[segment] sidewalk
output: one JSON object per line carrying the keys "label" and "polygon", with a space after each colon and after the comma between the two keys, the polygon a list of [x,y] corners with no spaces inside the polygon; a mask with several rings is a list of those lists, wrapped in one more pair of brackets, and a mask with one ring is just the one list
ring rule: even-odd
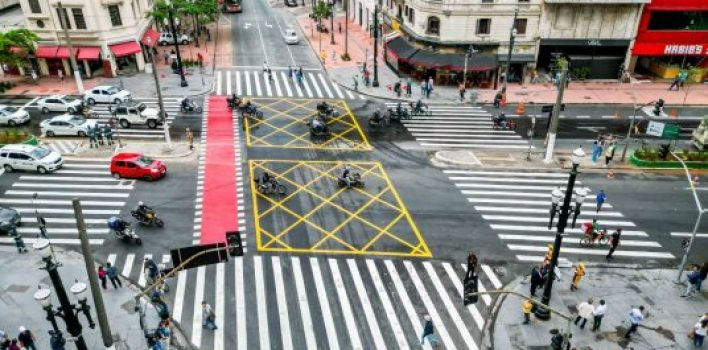
{"label": "sidewalk", "polygon": [[[52,305],[59,306],[54,289],[46,272],[38,269],[43,264],[39,255],[30,248],[30,253],[18,254],[14,247],[4,246],[0,248],[0,274],[4,279],[3,287],[0,291],[0,309],[3,313],[0,319],[0,329],[5,331],[9,337],[14,338],[18,333],[18,327],[23,326],[32,331],[36,336],[38,349],[49,349],[49,336],[47,332],[52,326],[46,319],[46,313],[32,297],[38,286],[49,287],[52,291]],[[146,342],[141,329],[138,316],[134,309],[134,299],[137,289],[123,278],[123,287],[116,290],[108,282],[109,288],[102,294],[116,349],[146,349]],[[56,258],[62,265],[59,269],[62,281],[71,301],[76,302],[75,297],[68,291],[76,279],[88,285],[88,280],[82,256],[78,253],[54,246]],[[83,335],[89,349],[104,349],[98,323],[94,329],[90,329],[84,316],[80,313],[79,318],[83,327]],[[160,321],[155,309],[150,304],[146,312],[146,324],[154,328]],[[89,289],[88,298],[93,320],[97,323],[96,311]],[[65,338],[70,337],[62,320],[57,317],[57,323]],[[67,349],[72,348],[71,342],[67,342]],[[177,331],[173,326],[172,332]]]}
{"label": "sidewalk", "polygon": [[[555,282],[550,307],[577,317],[577,305],[591,297],[596,307],[601,299],[605,299],[608,309],[599,332],[591,332],[593,319],[589,320],[584,330],[572,324],[571,348],[584,349],[694,349],[692,342],[686,334],[706,311],[708,292],[704,291],[691,298],[680,298],[686,288],[684,284],[678,285],[671,282],[676,276],[676,270],[644,270],[590,267],[580,283],[578,291],[572,292],[568,289],[573,270],[562,268],[562,280]],[[501,300],[491,332],[493,343],[488,345],[495,349],[548,349],[551,342],[550,330],[556,328],[564,332],[568,322],[555,314],[549,321],[540,321],[532,315],[530,324],[523,325],[522,301],[518,296],[508,295]],[[623,336],[629,327],[628,314],[631,308],[640,305],[645,306],[645,320],[629,342]],[[529,284],[518,279],[505,288],[527,295],[529,294]],[[541,288],[536,292],[539,300],[543,292]]]}

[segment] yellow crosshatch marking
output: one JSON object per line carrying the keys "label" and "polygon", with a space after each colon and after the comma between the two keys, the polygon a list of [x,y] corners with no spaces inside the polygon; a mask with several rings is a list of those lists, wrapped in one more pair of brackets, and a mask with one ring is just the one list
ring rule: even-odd
{"label": "yellow crosshatch marking", "polygon": [[[255,181],[250,181],[255,220],[257,250],[262,251],[300,253],[314,253],[432,257],[431,253],[416,225],[379,162],[302,161],[284,160],[249,160],[250,179],[258,179],[267,171],[288,189],[286,194],[261,194],[257,190]],[[352,171],[360,174],[365,186],[361,188],[340,188],[336,183],[346,164]]]}
{"label": "yellow crosshatch marking", "polygon": [[249,147],[307,148],[326,150],[344,150],[370,151],[371,147],[364,133],[344,100],[325,100],[335,111],[339,112],[339,117],[329,117],[327,123],[332,134],[327,138],[321,139],[313,139],[310,134],[308,123],[317,112],[316,105],[324,100],[281,98],[275,99],[250,99],[264,115],[263,120],[245,118],[246,140]]}

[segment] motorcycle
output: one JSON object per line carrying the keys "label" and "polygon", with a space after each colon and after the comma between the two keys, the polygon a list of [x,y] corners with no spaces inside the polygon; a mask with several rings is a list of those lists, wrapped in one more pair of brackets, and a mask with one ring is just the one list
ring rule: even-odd
{"label": "motorcycle", "polygon": [[248,104],[243,108],[242,113],[242,117],[252,118],[255,116],[257,119],[262,120],[263,118],[263,112],[258,110],[256,106],[251,104]]}
{"label": "motorcycle", "polygon": [[164,227],[164,222],[162,219],[158,218],[156,212],[152,209],[148,208],[143,216],[136,210],[131,210],[131,214],[139,223],[143,225],[148,226],[154,223],[157,227],[161,228]]}
{"label": "motorcycle", "polygon": [[202,113],[202,107],[197,105],[190,97],[185,97],[179,100],[181,112],[185,113],[190,112]]}
{"label": "motorcycle", "polygon": [[228,107],[232,110],[237,108],[240,109],[242,101],[242,99],[238,97],[234,97],[236,98],[231,98],[227,99],[228,105]]}
{"label": "motorcycle", "polygon": [[112,217],[106,222],[109,228],[114,234],[116,238],[124,242],[133,243],[139,246],[142,245],[142,241],[140,237],[130,227],[130,223],[124,221],[117,217]]}
{"label": "motorcycle", "polygon": [[333,112],[333,108],[326,102],[324,101],[319,103],[318,103],[316,108],[317,108],[318,113],[322,114],[327,115],[331,114]]}
{"label": "motorcycle", "polygon": [[402,107],[400,103],[399,103],[397,107],[393,108],[394,107],[389,107],[388,110],[388,118],[393,121],[399,121],[405,119],[410,119],[411,117],[410,113],[409,113],[407,108]]}
{"label": "motorcycle", "polygon": [[369,117],[368,121],[368,125],[375,128],[384,126],[388,125],[390,121],[390,117],[388,114],[383,116],[379,113],[375,112],[372,116]]}
{"label": "motorcycle", "polygon": [[340,188],[347,187],[351,188],[352,187],[356,187],[363,188],[365,184],[364,185],[364,181],[361,179],[361,175],[357,172],[353,172],[355,173],[351,173],[346,177],[350,180],[348,185],[347,182],[344,178],[340,177],[338,178],[337,183],[338,187]]}
{"label": "motorcycle", "polygon": [[503,121],[498,117],[494,117],[493,120],[493,129],[510,130],[515,130],[517,125],[515,121],[507,119]]}
{"label": "motorcycle", "polygon": [[310,127],[310,132],[313,137],[328,137],[330,133],[329,128],[324,120],[320,117],[315,117],[308,123],[309,129]]}
{"label": "motorcycle", "polygon": [[89,119],[94,118],[94,119],[99,117],[98,113],[97,113],[90,107],[86,106],[82,108],[81,114],[84,118]]}
{"label": "motorcycle", "polygon": [[411,102],[409,102],[410,112],[411,110],[410,114],[411,116],[428,115],[432,115],[431,111],[426,104],[422,103],[418,108],[415,103]]}
{"label": "motorcycle", "polygon": [[255,180],[258,186],[257,187],[258,192],[264,195],[273,194],[277,193],[281,195],[285,195],[287,193],[287,189],[284,185],[280,184],[278,180],[272,177],[267,183],[259,180]]}

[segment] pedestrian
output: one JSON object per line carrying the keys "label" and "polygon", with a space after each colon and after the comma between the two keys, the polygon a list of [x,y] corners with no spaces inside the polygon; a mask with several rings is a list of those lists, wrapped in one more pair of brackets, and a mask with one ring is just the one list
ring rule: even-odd
{"label": "pedestrian", "polygon": [[580,329],[584,329],[585,326],[588,319],[593,316],[594,309],[592,304],[594,303],[591,297],[587,301],[583,301],[577,306],[578,314],[574,322],[575,325],[578,325],[579,321],[583,321],[579,324]]}
{"label": "pedestrian", "polygon": [[355,74],[353,77],[353,82],[354,90],[357,91],[358,91],[358,79],[359,79],[358,75]]}
{"label": "pedestrian", "polygon": [[700,291],[702,287],[702,283],[705,281],[708,276],[708,262],[704,262],[699,271],[699,280],[697,283],[697,291],[701,292]]}
{"label": "pedestrian", "polygon": [[584,263],[579,263],[575,270],[575,272],[572,280],[571,281],[570,291],[574,291],[578,289],[578,285],[581,279],[585,274],[585,270]]}
{"label": "pedestrian", "polygon": [[437,346],[437,340],[434,334],[434,327],[432,322],[432,318],[428,315],[425,315],[424,318],[425,322],[423,332],[421,338],[420,345],[423,346],[426,339],[433,347]]}
{"label": "pedestrian", "polygon": [[428,79],[427,88],[427,97],[430,98],[430,96],[434,88],[434,81],[432,76],[431,75]]}
{"label": "pedestrian", "polygon": [[107,281],[106,272],[103,266],[104,265],[99,265],[97,273],[99,278],[100,279],[102,288],[105,290],[107,289]]}
{"label": "pedestrian", "polygon": [[299,85],[303,85],[303,77],[302,72],[301,70],[296,72],[296,78],[297,82]]}
{"label": "pedestrian", "polygon": [[629,328],[624,337],[627,339],[630,339],[630,334],[636,331],[638,327],[644,318],[643,312],[645,306],[641,305],[637,308],[633,308],[629,313],[630,328]]}
{"label": "pedestrian", "polygon": [[291,79],[293,78],[293,70],[292,66],[288,65],[288,78]]}
{"label": "pedestrian", "polygon": [[14,338],[11,341],[9,347],[8,345],[8,350],[23,350],[19,347],[21,346],[18,344],[18,339]]}
{"label": "pedestrian", "polygon": [[118,273],[116,267],[111,264],[111,262],[107,262],[105,271],[106,275],[111,282],[114,288],[117,289],[118,287],[122,287],[122,283],[120,279],[119,278]]}
{"label": "pedestrian", "polygon": [[21,253],[26,253],[29,251],[26,247],[25,243],[21,234],[17,232],[16,225],[12,224],[9,229],[10,235],[13,239],[18,250],[18,253],[23,254]]}
{"label": "pedestrian", "polygon": [[110,124],[104,124],[102,128],[102,133],[104,137],[105,135],[106,141],[106,143],[109,145],[113,145],[114,141],[113,140],[113,133],[111,127],[108,125]]}
{"label": "pedestrian", "polygon": [[406,83],[406,95],[407,97],[411,97],[412,93],[412,81],[410,77],[408,77]]}
{"label": "pedestrian", "polygon": [[427,96],[427,83],[425,79],[422,80],[420,85],[421,87],[421,97],[423,98]]}
{"label": "pedestrian", "polygon": [[610,246],[609,251],[606,257],[606,260],[610,260],[614,258],[613,257],[612,255],[618,246],[619,245],[622,231],[622,228],[617,228],[610,237],[610,243],[609,241]]}
{"label": "pedestrian", "polygon": [[541,285],[543,281],[543,277],[540,272],[538,268],[539,267],[534,266],[532,269],[530,276],[530,295],[535,298],[537,288]]}
{"label": "pedestrian", "polygon": [[607,307],[606,303],[604,299],[601,299],[598,306],[594,308],[592,315],[593,315],[593,325],[592,330],[593,332],[599,330],[601,326],[602,319],[607,311]]}
{"label": "pedestrian", "polygon": [[365,84],[368,88],[370,85],[370,74],[369,70],[365,70],[364,73]]}
{"label": "pedestrian", "polygon": [[708,331],[708,320],[703,320],[703,321],[696,323],[694,327],[694,346],[697,347],[702,347],[705,338]]}
{"label": "pedestrian", "polygon": [[602,189],[597,193],[596,198],[596,212],[599,212],[606,199],[606,194],[605,194],[603,189]]}
{"label": "pedestrian", "polygon": [[217,328],[216,324],[215,323],[215,314],[212,308],[206,301],[202,301],[202,322],[203,328],[208,328],[212,330],[216,330]]}
{"label": "pedestrian", "polygon": [[503,96],[500,90],[495,96],[494,98],[493,105],[496,108],[500,108],[500,104],[503,97]]}
{"label": "pedestrian", "polygon": [[669,88],[669,91],[672,91],[674,86],[675,86],[677,91],[683,86],[688,76],[688,72],[687,71],[682,69],[677,75],[672,83]]}
{"label": "pedestrian", "polygon": [[325,50],[321,50],[320,55],[321,60],[323,64],[326,64],[326,54]]}
{"label": "pedestrian", "polygon": [[685,293],[680,297],[692,297],[695,292],[699,283],[700,279],[700,270],[697,265],[693,265],[690,272],[687,275],[687,279],[688,285]]}
{"label": "pedestrian", "polygon": [[203,67],[203,59],[204,59],[202,54],[200,53],[202,52],[198,52],[197,55],[198,66],[201,68]]}
{"label": "pedestrian", "polygon": [[169,64],[169,60],[168,62],[170,56],[168,52],[166,51],[167,50],[163,51],[163,54],[164,64],[167,65]]}
{"label": "pedestrian", "polygon": [[599,158],[602,153],[603,138],[599,134],[597,139],[593,141],[592,150],[592,162],[595,164]]}
{"label": "pedestrian", "polygon": [[458,89],[460,98],[460,102],[462,102],[464,101],[465,91],[466,93],[464,83],[460,83],[458,86]]}
{"label": "pedestrian", "polygon": [[342,32],[342,27],[341,22],[338,22],[338,29],[340,35]]}
{"label": "pedestrian", "polygon": [[193,150],[194,148],[194,143],[193,145],[194,139],[194,138],[193,134],[189,128],[186,128],[185,133],[186,131],[186,139],[190,150]]}
{"label": "pedestrian", "polygon": [[534,307],[534,305],[529,299],[525,299],[523,303],[522,304],[522,312],[524,316],[524,320],[523,324],[528,324],[530,321],[530,316],[532,311]]}
{"label": "pedestrian", "polygon": [[0,350],[5,350],[9,347],[10,343],[10,339],[7,338],[6,333],[2,330],[0,330]]}
{"label": "pedestrian", "polygon": [[38,77],[37,73],[35,69],[32,69],[31,72],[31,76],[34,84],[35,83],[36,85]]}
{"label": "pedestrian", "polygon": [[273,80],[272,76],[272,72],[271,68],[268,68],[267,73],[267,75],[269,83],[271,83]]}
{"label": "pedestrian", "polygon": [[61,82],[63,83],[64,79],[64,74],[62,69],[58,69],[57,74],[60,81]]}
{"label": "pedestrian", "polygon": [[19,329],[19,334],[17,338],[21,344],[23,346],[29,350],[37,350],[37,347],[35,345],[36,338],[32,332],[24,327],[25,326],[20,326]]}
{"label": "pedestrian", "polygon": [[396,81],[394,85],[394,91],[397,95],[397,97],[401,97],[401,83],[400,81]]}
{"label": "pedestrian", "polygon": [[607,149],[605,153],[605,167],[608,167],[614,156],[614,154],[616,146],[614,141],[612,142],[611,142]]}
{"label": "pedestrian", "polygon": [[104,145],[103,137],[101,128],[100,127],[98,124],[95,124],[94,128],[94,132],[96,137],[97,143],[100,145]]}
{"label": "pedestrian", "polygon": [[269,68],[267,64],[267,61],[264,61],[262,68],[263,69],[263,73],[267,73],[267,72]]}
{"label": "pedestrian", "polygon": [[89,127],[87,130],[87,135],[89,138],[90,144],[90,148],[94,148],[94,147],[98,148],[95,132],[94,128]]}

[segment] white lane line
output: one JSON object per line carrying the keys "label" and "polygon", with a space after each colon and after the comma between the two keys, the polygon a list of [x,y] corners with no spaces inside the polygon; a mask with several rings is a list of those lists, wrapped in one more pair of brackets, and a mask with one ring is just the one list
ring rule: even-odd
{"label": "white lane line", "polygon": [[[516,213],[536,213],[541,214],[548,213],[548,209],[540,208],[529,208],[509,207],[487,206],[474,206],[475,210],[481,211],[496,212],[508,210],[512,210]],[[581,212],[580,215],[585,216],[590,216],[594,217],[598,216],[615,217],[623,217],[622,213],[616,212],[611,212],[607,211],[595,212],[590,211],[586,212]],[[512,202],[507,203],[510,204],[517,204]]]}
{"label": "white lane line", "polygon": [[[660,252],[630,251],[629,251],[614,251],[614,256],[639,257],[651,258],[672,259],[676,257],[670,253]],[[608,253],[604,250],[599,250],[567,247],[563,249],[565,253],[576,254],[603,255]],[[541,246],[519,245],[510,244],[506,246],[512,250],[530,251],[539,252],[546,252],[547,248],[546,246]]]}
{"label": "white lane line", "polygon": [[262,92],[260,82],[260,76],[258,72],[253,72],[254,82],[255,87],[257,96],[262,96]]}
{"label": "white lane line", "polygon": [[173,310],[172,317],[175,322],[182,323],[182,315],[185,295],[188,270],[182,270],[178,272],[177,284],[173,304]]}
{"label": "white lane line", "polygon": [[288,97],[293,97],[291,88],[289,84],[289,80],[286,76],[284,72],[280,72],[281,77]]}
{"label": "white lane line", "polygon": [[[484,302],[487,306],[491,306],[492,299],[489,294],[481,294],[481,297]],[[486,292],[487,289],[484,286],[484,285],[481,280],[478,279],[478,290],[481,292]],[[467,267],[465,263],[462,263],[461,266],[464,271]]]}
{"label": "white lane line", "polygon": [[321,310],[324,324],[329,344],[329,349],[340,349],[337,339],[337,336],[327,294],[324,284],[318,259],[313,257],[310,260],[313,276]]}
{"label": "white lane line", "polygon": [[316,91],[317,92],[317,96],[315,97],[324,97],[320,88],[315,79],[315,78],[314,74],[312,74],[308,73],[307,75],[313,85],[313,87]]}
{"label": "white lane line", "polygon": [[301,81],[304,87],[308,97],[314,97],[312,92],[307,81],[307,77],[303,75]]}
{"label": "white lane line", "polygon": [[293,79],[292,82],[293,86],[294,86],[297,93],[298,97],[303,97],[303,93],[301,88],[300,85],[301,84],[298,84],[296,79]]}
{"label": "white lane line", "polygon": [[500,144],[496,145],[478,144],[456,144],[434,143],[421,143],[420,145],[424,147],[431,147],[436,148],[434,147],[447,148],[475,148],[498,149],[527,149],[528,146],[520,145],[506,145]]}
{"label": "white lane line", "polygon": [[264,272],[262,261],[260,256],[254,256],[254,265],[255,279],[257,302],[257,308],[259,336],[261,349],[270,349],[270,343],[267,314],[267,308],[266,310],[267,303],[265,291]]}
{"label": "white lane line", "polygon": [[[674,237],[691,237],[693,233],[689,232],[671,232],[670,235]],[[696,233],[696,238],[708,238],[708,233]]]}
{"label": "white lane line", "polygon": [[501,289],[503,285],[489,265],[483,264],[482,263],[481,267],[484,272],[485,273],[495,289]]}
{"label": "white lane line", "polygon": [[243,92],[242,89],[241,76],[241,72],[239,71],[234,71],[236,83],[236,93],[238,96],[242,96]]}
{"label": "white lane line", "polygon": [[261,46],[261,48],[263,52],[264,61],[267,63],[268,62],[268,58],[265,47],[265,42],[262,35],[260,22],[257,22],[257,30],[259,35]]}
{"label": "white lane line", "polygon": [[[252,96],[252,91],[251,84],[250,75],[249,71],[245,71],[244,74],[244,78],[246,85],[246,93],[248,96]],[[257,73],[254,73],[254,75],[257,75]]]}
{"label": "white lane line", "polygon": [[216,263],[215,300],[215,314],[221,316],[216,318],[216,324],[217,328],[214,332],[214,350],[224,350],[224,339],[225,333],[224,333],[225,309],[225,263]]}
{"label": "white lane line", "polygon": [[292,256],[291,258],[293,277],[295,284],[303,327],[307,349],[317,349],[317,344],[314,332],[314,326],[312,320],[303,277],[300,261],[298,257]]}
{"label": "white lane line", "polygon": [[331,91],[324,77],[321,73],[317,73],[318,77],[329,98],[334,98],[334,96]]}
{"label": "white lane line", "polygon": [[589,119],[592,117],[588,115],[579,115],[575,117],[578,119]]}
{"label": "white lane line", "polygon": [[[450,263],[444,262],[442,265],[446,272],[449,278],[452,282],[460,297],[463,298],[463,286],[457,274],[454,270]],[[466,307],[472,316],[479,330],[482,331],[484,327],[484,319],[481,314],[477,309],[475,305],[471,304]]]}
{"label": "white lane line", "polygon": [[413,265],[410,261],[403,261],[404,265],[420,297],[420,299],[431,317],[434,325],[447,349],[456,349],[456,346],[451,338],[444,325],[444,323],[437,311],[433,302],[427,292],[423,283],[419,277]]}
{"label": "white lane line", "polygon": [[134,261],[135,258],[135,254],[129,254],[126,256],[126,260],[122,270],[121,275],[124,277],[130,277],[130,275]]}
{"label": "white lane line", "polygon": [[409,347],[405,334],[401,326],[390,298],[378,272],[375,262],[367,258],[366,263],[375,288],[390,324],[395,338],[400,349],[408,349]]}
{"label": "white lane line", "polygon": [[[231,75],[229,71],[225,71],[226,79],[226,94],[227,96],[231,96]],[[219,78],[221,77],[221,73],[220,71]]]}
{"label": "white lane line", "polygon": [[[498,233],[498,237],[503,240],[516,240],[530,242],[553,242],[555,238],[554,235],[545,236],[527,235],[499,234]],[[658,242],[650,241],[638,241],[623,239],[621,242],[623,246],[644,247],[651,247],[660,248],[661,246]],[[580,244],[579,239],[573,239],[569,240],[567,239],[563,242],[570,244]]]}
{"label": "white lane line", "polygon": [[351,275],[353,281],[365,316],[369,325],[369,328],[371,332],[371,338],[377,349],[386,349],[382,334],[373,309],[367,294],[367,289],[364,284],[357,265],[353,259],[347,259],[347,262]]}
{"label": "white lane line", "polygon": [[344,283],[341,276],[337,261],[336,259],[328,259],[335,287],[344,318],[347,330],[353,349],[363,349],[360,338],[359,339],[358,329],[351,307]]}
{"label": "white lane line", "polygon": [[[202,328],[202,309],[201,302],[204,300],[206,266],[200,266],[197,270],[197,277],[195,282],[194,303],[192,318],[192,332],[191,343],[198,348],[201,348]],[[224,315],[215,315],[218,317],[224,317]]]}
{"label": "white lane line", "polygon": [[[138,285],[141,287],[145,287],[146,283],[146,277],[145,270],[141,264],[141,266],[140,273],[138,281]],[[145,254],[144,257],[146,259],[152,259],[152,254]]]}
{"label": "white lane line", "polygon": [[243,262],[243,258],[234,260],[235,278],[235,300],[236,322],[237,346],[237,350],[247,350],[247,338],[246,313],[244,279]]}
{"label": "white lane line", "polygon": [[[273,82],[275,86],[275,90],[278,97],[282,97],[283,96],[282,91],[279,84],[278,75],[277,73],[273,73],[272,76]],[[282,75],[282,72],[281,73]]]}
{"label": "white lane line", "polygon": [[330,81],[335,92],[340,99],[344,99],[344,96],[338,85],[332,81]]}
{"label": "white lane line", "polygon": [[288,303],[286,298],[280,259],[279,257],[275,256],[272,259],[272,265],[278,312],[278,317],[280,325],[282,343],[282,348],[286,350],[293,350],[292,337],[288,309]]}
{"label": "white lane line", "polygon": [[457,309],[447,293],[441,281],[431,263],[426,261],[423,265],[429,277],[433,283],[432,284],[445,305],[446,309],[462,338],[465,343],[467,349],[477,350],[478,347],[468,330]]}
{"label": "white lane line", "polygon": [[215,82],[216,88],[216,95],[221,95],[222,89],[221,82],[222,84],[222,72],[223,71],[219,70],[216,75],[216,84]]}
{"label": "white lane line", "polygon": [[268,74],[266,73],[264,73],[263,78],[265,89],[266,87],[266,92],[269,97],[272,97],[273,95],[272,89],[271,87],[272,81],[268,79]]}
{"label": "white lane line", "polygon": [[[548,222],[548,219],[543,217],[528,217],[522,216],[500,215],[481,215],[486,220],[504,221],[519,222],[528,222],[532,223],[539,222]],[[617,226],[634,227],[636,226],[633,222],[629,221],[607,220],[597,220],[598,224],[605,226]]]}

